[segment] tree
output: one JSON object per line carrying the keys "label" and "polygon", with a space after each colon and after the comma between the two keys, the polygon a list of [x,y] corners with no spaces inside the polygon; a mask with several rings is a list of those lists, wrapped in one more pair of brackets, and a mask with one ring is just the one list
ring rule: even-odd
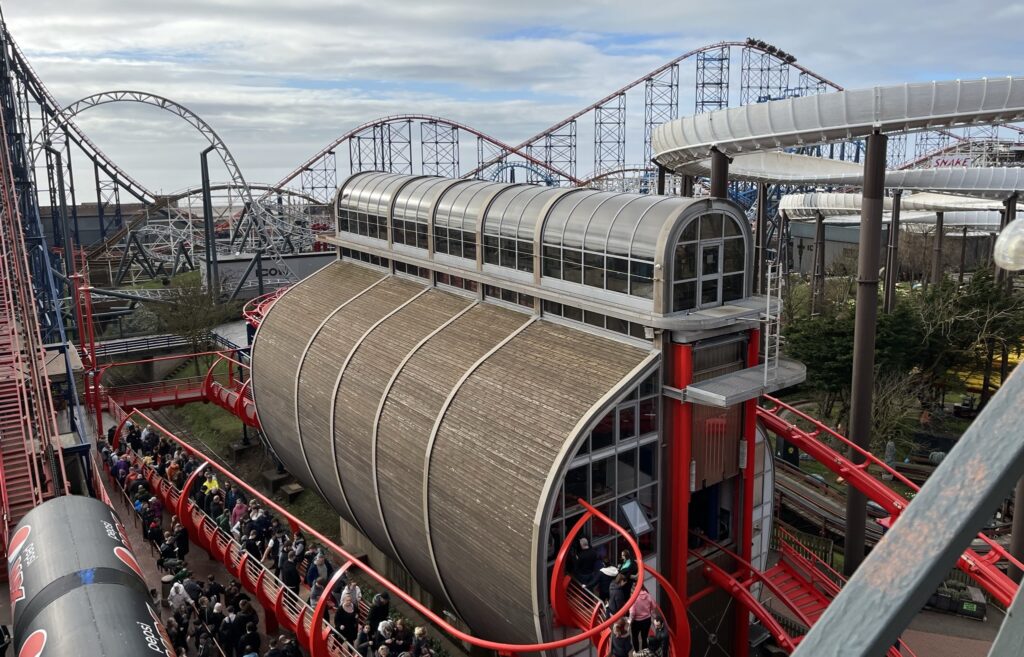
{"label": "tree", "polygon": [[[148,309],[155,315],[162,330],[184,338],[189,344],[192,353],[198,353],[204,344],[209,341],[213,329],[237,314],[237,304],[220,302],[219,295],[205,289],[200,278],[195,276],[184,276],[175,280],[168,289],[168,295],[164,297],[164,303],[148,303]],[[196,376],[200,375],[199,362],[195,360]]]}

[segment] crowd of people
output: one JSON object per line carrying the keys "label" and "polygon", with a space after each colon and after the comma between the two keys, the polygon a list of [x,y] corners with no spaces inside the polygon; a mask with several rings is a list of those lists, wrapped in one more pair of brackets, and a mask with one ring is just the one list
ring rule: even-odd
{"label": "crowd of people", "polygon": [[[628,550],[622,550],[618,563],[607,563],[605,554],[590,545],[589,539],[581,537],[573,554],[572,573],[577,582],[594,593],[604,605],[608,617],[613,616],[625,607],[633,593],[639,570],[635,560]],[[656,605],[646,589],[642,587],[635,600],[625,615],[612,626],[611,649],[613,657],[630,657],[631,653],[648,652],[655,657],[669,657],[669,637],[664,621],[657,613]]]}
{"label": "crowd of people", "polygon": [[[177,654],[192,657],[214,657],[222,652],[227,657],[301,657],[296,640],[285,635],[263,641],[256,612],[251,599],[236,580],[223,586],[211,575],[205,583],[195,580],[185,564],[191,543],[184,527],[173,514],[165,522],[165,509],[150,488],[143,468],[151,468],[180,491],[187,479],[204,462],[148,428],[143,429],[129,422],[117,449],[113,449],[114,428],[108,432],[108,443],[99,445],[110,472],[139,516],[145,537],[156,547],[158,568],[173,575],[174,582],[166,601],[170,610],[165,626]],[[296,597],[314,607],[320,600],[334,571],[329,552],[319,544],[309,545],[301,530],[294,531],[237,486],[219,480],[214,472],[208,470],[190,492],[194,502],[253,558],[269,569]],[[365,601],[359,585],[345,574],[331,595],[333,629],[363,657],[435,657],[423,627],[409,628],[403,618],[393,618],[389,594],[384,591]]]}

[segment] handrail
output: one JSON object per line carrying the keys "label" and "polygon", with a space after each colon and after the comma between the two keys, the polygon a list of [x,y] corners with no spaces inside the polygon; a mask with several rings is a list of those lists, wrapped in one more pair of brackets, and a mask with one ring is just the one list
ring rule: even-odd
{"label": "handrail", "polygon": [[[478,647],[505,653],[536,652],[555,649],[578,643],[599,635],[628,612],[626,607],[601,624],[574,636],[548,642],[529,644],[515,644],[486,640],[467,633],[454,626],[410,595],[316,530],[292,515],[288,511],[235,475],[229,470],[206,456],[138,409],[126,412],[118,406],[114,417],[120,417],[114,437],[114,447],[116,448],[125,424],[129,418],[135,418],[161,433],[189,454],[201,460],[208,466],[213,468],[251,495],[260,500],[263,505],[328,548],[345,561],[350,562],[365,575],[412,607],[416,612],[426,618],[452,637]],[[644,572],[642,557],[638,546],[628,532],[604,514],[584,502],[586,510],[616,531],[626,540],[637,559],[639,575]],[[189,497],[189,488],[197,473],[193,470],[193,475],[180,492],[178,500],[179,510],[185,510]],[[116,402],[112,398],[107,404],[116,407]],[[639,595],[639,586],[630,603]],[[189,518],[186,528],[193,523]],[[180,521],[186,519],[179,515]]]}
{"label": "handrail", "polygon": [[257,328],[272,306],[287,290],[289,286],[283,286],[269,293],[250,299],[243,307],[242,316],[251,327]]}
{"label": "handrail", "polygon": [[[869,473],[868,466],[877,465],[915,492],[921,490],[914,483],[888,466],[868,451],[842,436],[823,423],[776,399],[766,395],[765,399],[775,406],[771,408],[757,407],[758,416],[768,429],[785,437],[834,472],[847,478],[847,483],[860,491],[891,513],[890,524],[895,521],[910,502]],[[976,537],[990,548],[984,556],[969,548],[962,553],[957,563],[958,567],[972,577],[1001,604],[1009,607],[1019,588],[996,564],[1002,560],[1024,571],[1024,565],[999,544],[983,533],[979,533]],[[855,464],[838,452],[817,439],[822,430],[866,458],[863,463]],[[804,430],[780,416],[781,409],[815,425],[815,429],[811,431]]]}

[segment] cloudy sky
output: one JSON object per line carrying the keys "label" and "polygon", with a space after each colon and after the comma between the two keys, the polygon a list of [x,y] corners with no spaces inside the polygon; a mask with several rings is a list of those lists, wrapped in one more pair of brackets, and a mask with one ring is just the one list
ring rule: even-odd
{"label": "cloudy sky", "polygon": [[[464,2],[457,0],[134,0],[30,0],[3,5],[9,28],[50,91],[63,103],[110,89],[140,89],[175,99],[203,116],[230,146],[248,180],[274,182],[337,135],[377,116],[409,112],[436,114],[465,122],[503,140],[516,143],[677,55],[706,43],[755,36],[793,53],[803,65],[849,88],[892,82],[1024,74],[1024,4],[984,0],[952,2],[915,0],[849,3],[781,0],[705,3],[652,0],[517,0]],[[81,116],[80,124],[106,153],[150,188],[169,192],[197,183],[201,138],[175,118],[156,109],[104,107]],[[692,88],[693,63],[682,66],[681,87]],[[693,111],[692,91],[683,91],[682,113]],[[580,174],[591,169],[581,148]],[[630,100],[631,119],[643,108]]]}

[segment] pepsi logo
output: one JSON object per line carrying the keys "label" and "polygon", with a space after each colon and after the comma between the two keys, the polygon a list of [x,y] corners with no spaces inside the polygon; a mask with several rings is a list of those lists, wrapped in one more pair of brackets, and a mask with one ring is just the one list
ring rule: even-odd
{"label": "pepsi logo", "polygon": [[47,638],[47,634],[45,630],[35,630],[26,640],[18,653],[18,657],[40,657],[46,644]]}
{"label": "pepsi logo", "polygon": [[24,579],[22,561],[19,557],[11,568],[9,577],[11,582],[9,583],[12,614],[15,610],[18,602],[25,598]]}
{"label": "pepsi logo", "polygon": [[113,550],[118,559],[134,571],[141,578],[146,579],[139,564],[133,554],[125,548],[121,546],[116,546]]}
{"label": "pepsi logo", "polygon": [[14,561],[26,543],[31,531],[31,525],[26,525],[18,529],[8,545],[8,561],[9,563]]}

